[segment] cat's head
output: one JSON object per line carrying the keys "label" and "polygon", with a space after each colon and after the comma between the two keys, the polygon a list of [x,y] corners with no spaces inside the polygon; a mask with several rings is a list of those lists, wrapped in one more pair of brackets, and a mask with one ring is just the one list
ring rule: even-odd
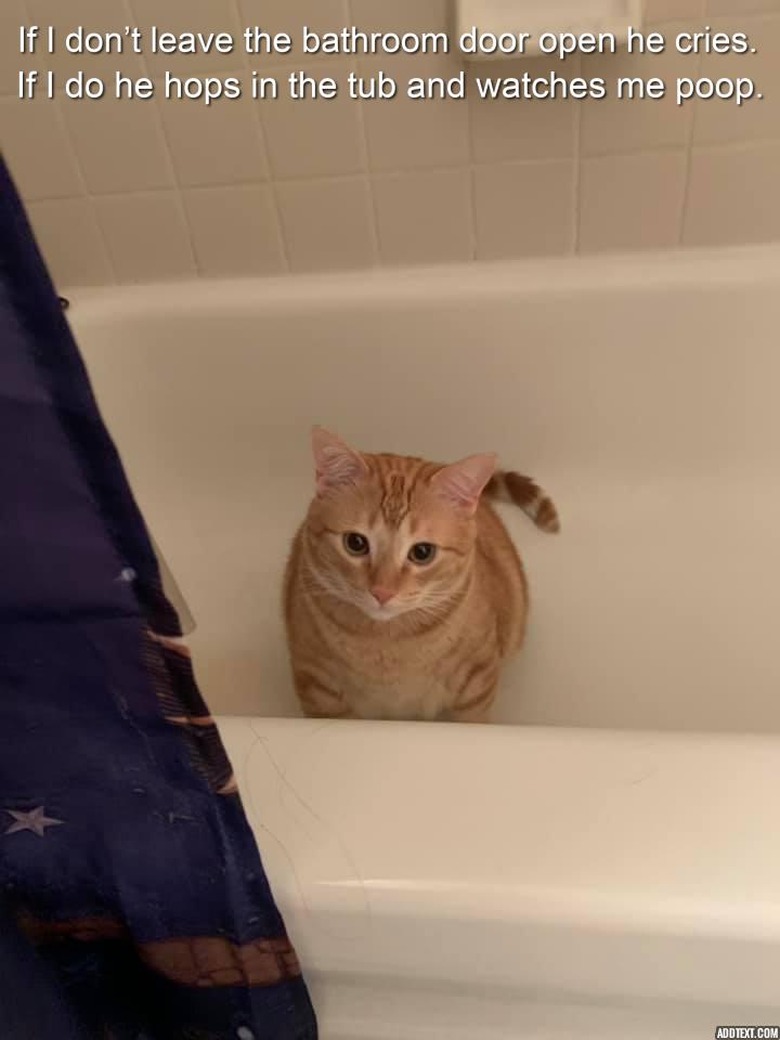
{"label": "cat's head", "polygon": [[364,454],[353,449],[336,436],[318,427],[311,434],[316,473],[316,494],[310,508],[306,528],[310,563],[318,586],[375,620],[384,621],[415,611],[432,618],[462,589],[471,572],[476,535],[475,515],[482,491],[496,469],[495,455],[474,455],[446,467],[396,455]]}

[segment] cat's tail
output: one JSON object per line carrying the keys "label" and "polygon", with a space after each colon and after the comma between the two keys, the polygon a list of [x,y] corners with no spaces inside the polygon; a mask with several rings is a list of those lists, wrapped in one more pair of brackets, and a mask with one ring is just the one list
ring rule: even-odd
{"label": "cat's tail", "polygon": [[555,505],[550,497],[529,477],[510,471],[497,471],[491,478],[486,487],[484,493],[487,498],[511,503],[520,507],[539,529],[547,533],[556,533],[560,531],[560,519]]}

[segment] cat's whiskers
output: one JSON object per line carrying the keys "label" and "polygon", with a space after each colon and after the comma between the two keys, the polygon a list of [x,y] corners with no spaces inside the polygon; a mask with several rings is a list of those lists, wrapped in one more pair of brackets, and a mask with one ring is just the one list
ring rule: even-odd
{"label": "cat's whiskers", "polygon": [[351,600],[351,591],[348,585],[337,574],[323,574],[312,570],[311,574],[312,587],[324,595],[333,596],[341,600]]}
{"label": "cat's whiskers", "polygon": [[448,614],[452,606],[452,600],[448,597],[435,601],[424,601],[420,604],[415,606],[410,612],[429,620],[441,620]]}

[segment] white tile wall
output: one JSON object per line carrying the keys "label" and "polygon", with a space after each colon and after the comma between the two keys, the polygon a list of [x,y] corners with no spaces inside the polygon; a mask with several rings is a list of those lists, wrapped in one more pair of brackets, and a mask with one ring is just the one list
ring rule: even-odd
{"label": "white tile wall", "polygon": [[153,191],[100,196],[95,201],[98,216],[112,263],[118,280],[124,282],[165,280],[195,273],[195,265],[188,226],[179,196],[171,191]]}
{"label": "white tile wall", "polygon": [[377,175],[372,181],[381,261],[388,264],[428,263],[469,260],[473,256],[475,232],[472,217],[472,181],[468,169],[457,168]]}
{"label": "white tile wall", "polygon": [[279,221],[273,195],[269,185],[237,187],[210,187],[186,190],[184,196],[197,266],[201,274],[208,277],[257,274],[280,274],[287,268]]}
{"label": "white tile wall", "polygon": [[181,188],[266,182],[269,177],[269,166],[265,140],[259,131],[255,102],[246,97],[225,105],[208,107],[197,104],[167,104],[160,106],[162,121],[176,181]]}
{"label": "white tile wall", "polygon": [[780,240],[780,208],[777,204],[778,186],[780,182],[780,140],[694,151],[691,164],[688,206],[685,214],[683,242],[687,245],[718,245],[745,241],[758,242]]}
{"label": "white tile wall", "polygon": [[28,204],[28,215],[37,238],[55,278],[59,277],[63,284],[86,285],[104,284],[116,280],[116,273],[112,266],[95,208],[86,197],[73,199],[37,201]]}
{"label": "white tile wall", "polygon": [[636,249],[668,248],[678,244],[683,211],[687,169],[687,153],[683,150],[659,151],[583,158],[581,171],[579,221],[579,245],[582,252]]}
{"label": "white tile wall", "polygon": [[377,252],[370,189],[366,177],[314,180],[292,180],[278,183],[276,195],[290,270],[296,272],[369,266],[376,261]]}
{"label": "white tile wall", "polygon": [[758,53],[754,55],[707,55],[702,62],[702,73],[712,79],[748,76],[760,85],[764,98],[741,107],[736,106],[724,100],[714,99],[702,105],[697,113],[694,139],[696,144],[704,145],[756,140],[778,135],[780,128],[780,98],[777,92],[780,85],[777,72],[780,61],[780,18],[775,16],[730,17],[710,19],[713,30],[732,33],[740,30],[749,33]]}
{"label": "white tile wall", "polygon": [[[449,0],[67,0],[3,0],[0,4],[0,139],[55,277],[60,285],[290,272],[519,256],[759,241],[780,237],[780,0],[646,0],[647,25],[670,32],[703,27],[749,33],[757,54],[745,56],[582,56],[562,64],[532,58],[481,67],[481,72],[517,76],[529,71],[604,76],[751,75],[765,97],[740,109],[726,101],[700,101],[677,108],[673,99],[628,103],[610,100],[577,102],[465,101],[309,101],[240,99],[206,106],[192,102],[20,102],[16,97],[18,69],[49,67],[18,52],[18,24],[53,24],[63,31],[79,24],[106,30],[153,23],[169,30],[230,30],[256,24],[297,38],[304,23],[319,32],[353,24],[365,30],[447,29],[450,17]],[[285,77],[298,68],[339,79],[383,71],[405,82],[410,75],[455,77],[463,67],[458,55],[361,58],[341,55],[304,59],[299,53],[248,58],[240,51],[198,59],[169,56],[80,57],[58,54],[49,63],[57,74],[121,72],[160,80],[166,69],[179,76],[264,74]]]}
{"label": "white tile wall", "polygon": [[[695,104],[678,105],[671,89],[662,100],[636,99],[629,101],[615,97],[582,102],[581,150],[584,156],[627,153],[631,151],[686,146],[690,138]],[[680,76],[694,75],[699,63],[671,48],[660,54],[583,55],[582,70],[586,78],[600,76],[607,80],[622,77],[662,78],[672,83]],[[668,38],[689,27],[688,22],[667,22],[647,25],[647,31],[662,30]]]}

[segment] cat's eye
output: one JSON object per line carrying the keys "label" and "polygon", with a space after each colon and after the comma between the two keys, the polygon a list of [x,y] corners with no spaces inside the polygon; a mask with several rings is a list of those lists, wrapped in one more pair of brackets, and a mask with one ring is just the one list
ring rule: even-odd
{"label": "cat's eye", "polygon": [[424,565],[432,562],[436,554],[436,548],[433,544],[425,542],[421,542],[413,545],[408,554],[408,559],[413,563],[420,565]]}
{"label": "cat's eye", "polygon": [[348,532],[343,537],[343,543],[346,550],[350,555],[357,556],[363,556],[369,553],[370,548],[368,539],[364,536],[356,532]]}

